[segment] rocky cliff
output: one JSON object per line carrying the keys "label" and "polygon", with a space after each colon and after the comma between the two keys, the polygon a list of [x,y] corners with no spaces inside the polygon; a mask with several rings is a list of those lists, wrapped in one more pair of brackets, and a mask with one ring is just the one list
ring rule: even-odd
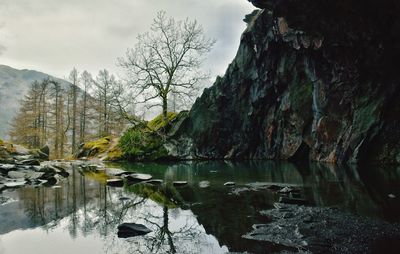
{"label": "rocky cliff", "polygon": [[392,0],[375,1],[337,0],[250,0],[258,9],[244,19],[248,26],[241,38],[241,43],[235,58],[228,68],[224,77],[217,78],[215,84],[203,93],[166,146],[170,154],[180,158],[235,159],[289,159],[296,160],[307,159],[329,162],[352,162],[356,163],[375,161],[390,163],[400,163],[400,89],[397,62],[400,57],[400,9],[398,1]]}

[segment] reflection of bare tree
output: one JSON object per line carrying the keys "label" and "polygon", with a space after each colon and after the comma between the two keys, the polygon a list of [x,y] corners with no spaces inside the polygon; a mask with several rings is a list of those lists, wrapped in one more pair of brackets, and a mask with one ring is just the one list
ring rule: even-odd
{"label": "reflection of bare tree", "polygon": [[176,228],[171,228],[170,213],[172,209],[177,210],[178,204],[182,204],[183,201],[178,192],[172,185],[164,184],[161,186],[153,186],[145,184],[140,184],[131,189],[137,194],[147,198],[155,200],[159,205],[156,206],[158,210],[150,210],[151,214],[147,212],[137,218],[144,221],[153,231],[151,234],[145,236],[145,241],[143,241],[144,248],[138,247],[140,248],[135,249],[135,253],[184,253],[185,249],[183,245],[178,245],[175,243],[183,240],[192,242],[196,237],[202,233],[196,220],[186,217],[184,222]]}

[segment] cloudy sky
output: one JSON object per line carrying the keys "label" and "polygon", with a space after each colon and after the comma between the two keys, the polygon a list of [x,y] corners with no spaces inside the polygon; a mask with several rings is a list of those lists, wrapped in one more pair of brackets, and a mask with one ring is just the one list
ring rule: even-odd
{"label": "cloudy sky", "polygon": [[165,10],[169,16],[173,16],[177,19],[182,19],[186,17],[197,19],[209,36],[215,38],[217,42],[206,63],[213,75],[222,74],[235,55],[239,43],[240,35],[245,28],[244,15],[249,13],[255,8],[245,0],[0,0],[0,63],[19,69],[35,69],[59,77],[66,77],[69,71],[74,67],[97,74],[98,70],[106,68],[115,73],[120,72],[116,65],[116,58],[123,56],[128,47],[133,47],[138,34],[148,30],[153,19],[158,11]]}

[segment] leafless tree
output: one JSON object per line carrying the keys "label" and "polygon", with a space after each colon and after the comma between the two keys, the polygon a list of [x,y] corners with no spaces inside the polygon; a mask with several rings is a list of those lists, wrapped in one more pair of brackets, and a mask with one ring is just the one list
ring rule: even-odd
{"label": "leafless tree", "polygon": [[78,76],[78,72],[76,68],[72,68],[74,69],[70,72],[69,79],[71,82],[70,89],[72,100],[72,145],[71,150],[72,148],[72,153],[73,155],[77,146],[76,143],[77,123],[76,125],[77,113],[77,108],[78,88],[78,84],[79,80]]}
{"label": "leafless tree", "polygon": [[80,78],[82,83],[83,92],[82,105],[81,115],[80,126],[80,143],[83,143],[85,140],[87,123],[88,107],[88,98],[90,97],[88,93],[93,83],[93,79],[91,74],[87,71],[83,71]]}
{"label": "leafless tree", "polygon": [[209,76],[201,72],[200,68],[204,60],[204,55],[210,51],[216,41],[206,37],[202,26],[198,24],[196,20],[192,20],[186,19],[182,21],[177,21],[173,18],[167,18],[165,12],[161,11],[156,16],[149,32],[139,35],[137,39],[137,44],[131,49],[127,50],[125,57],[118,59],[119,65],[127,71],[130,82],[138,97],[143,99],[138,103],[150,103],[156,101],[161,101],[161,103],[152,104],[149,106],[162,106],[162,111],[165,120],[167,116],[169,95],[173,92],[176,95],[191,97],[200,81],[207,79]]}

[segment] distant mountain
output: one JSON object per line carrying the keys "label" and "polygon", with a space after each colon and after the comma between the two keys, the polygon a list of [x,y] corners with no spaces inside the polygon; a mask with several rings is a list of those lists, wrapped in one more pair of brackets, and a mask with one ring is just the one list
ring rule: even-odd
{"label": "distant mountain", "polygon": [[70,83],[62,79],[56,78],[44,73],[32,70],[20,70],[4,65],[0,65],[0,138],[7,138],[7,134],[9,130],[11,121],[18,111],[20,104],[21,100],[27,92],[29,88],[31,83],[36,80],[40,81],[46,78],[50,78],[59,82],[64,86],[67,87]]}

